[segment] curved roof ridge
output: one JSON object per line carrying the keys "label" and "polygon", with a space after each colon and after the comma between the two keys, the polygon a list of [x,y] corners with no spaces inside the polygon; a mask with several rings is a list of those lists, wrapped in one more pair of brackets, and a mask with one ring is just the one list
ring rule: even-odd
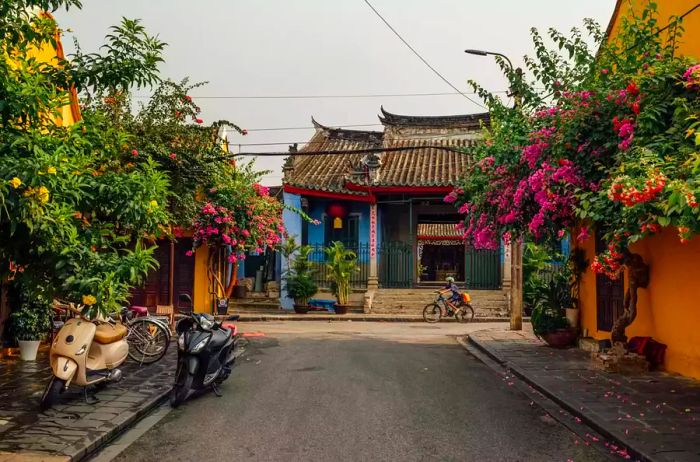
{"label": "curved roof ridge", "polygon": [[422,115],[402,115],[389,112],[382,105],[380,108],[381,114],[379,118],[383,125],[424,126],[460,126],[479,127],[481,122],[488,123],[490,119],[488,112],[480,113],[467,114],[428,116]]}
{"label": "curved roof ridge", "polygon": [[362,141],[370,143],[382,143],[384,134],[384,131],[360,130],[355,130],[340,128],[335,128],[323,125],[317,121],[312,116],[311,120],[316,130],[321,133],[329,139],[333,139],[353,141]]}

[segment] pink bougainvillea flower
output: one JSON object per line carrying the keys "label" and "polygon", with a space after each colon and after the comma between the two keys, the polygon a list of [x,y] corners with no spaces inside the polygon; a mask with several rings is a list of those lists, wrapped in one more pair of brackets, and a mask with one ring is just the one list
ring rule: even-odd
{"label": "pink bougainvillea flower", "polygon": [[177,158],[177,154],[175,153],[170,153],[169,155],[170,159],[176,160],[175,159]]}
{"label": "pink bougainvillea flower", "polygon": [[191,250],[187,250],[189,251],[186,251],[185,255],[189,257],[191,257],[192,256],[194,252]]}
{"label": "pink bougainvillea flower", "polygon": [[139,155],[139,152],[135,149],[134,148],[131,152],[131,154],[135,157]]}
{"label": "pink bougainvillea flower", "polygon": [[581,227],[578,234],[576,238],[578,242],[583,243],[581,242],[585,242],[590,236],[588,227]]}
{"label": "pink bougainvillea flower", "polygon": [[196,118],[195,120],[197,124],[202,124],[203,122],[204,121],[200,118]]}

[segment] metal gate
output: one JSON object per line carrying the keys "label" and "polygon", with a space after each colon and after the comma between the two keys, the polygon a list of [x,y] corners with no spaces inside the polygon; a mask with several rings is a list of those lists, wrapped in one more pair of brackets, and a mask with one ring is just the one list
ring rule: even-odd
{"label": "metal gate", "polygon": [[499,289],[501,286],[501,255],[500,250],[477,250],[467,248],[465,256],[465,285],[467,289]]}
{"label": "metal gate", "polygon": [[399,241],[382,243],[379,253],[379,282],[381,287],[390,288],[409,288],[413,286],[414,276],[414,263],[412,245]]}

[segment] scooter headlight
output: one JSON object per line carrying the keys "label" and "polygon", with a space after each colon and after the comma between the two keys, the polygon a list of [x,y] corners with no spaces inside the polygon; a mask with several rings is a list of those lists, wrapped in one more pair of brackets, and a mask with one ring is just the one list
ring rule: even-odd
{"label": "scooter headlight", "polygon": [[197,353],[203,349],[206,345],[211,337],[207,336],[196,344],[191,350],[191,353]]}
{"label": "scooter headlight", "polygon": [[77,355],[75,356],[84,354],[87,348],[87,345],[84,345],[74,354]]}

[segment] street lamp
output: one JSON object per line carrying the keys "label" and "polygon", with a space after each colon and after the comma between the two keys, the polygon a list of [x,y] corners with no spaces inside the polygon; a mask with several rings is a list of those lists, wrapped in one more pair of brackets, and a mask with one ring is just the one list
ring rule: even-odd
{"label": "street lamp", "polygon": [[514,70],[512,63],[509,58],[505,55],[501,53],[482,50],[474,49],[466,49],[464,53],[480,56],[486,56],[490,55],[502,57],[508,64],[511,70]]}
{"label": "street lamp", "polygon": [[[523,285],[522,263],[523,251],[522,245],[517,239],[511,240],[511,267],[510,314],[510,326],[511,330],[522,330]],[[500,57],[507,63],[510,70],[518,81],[522,78],[522,70],[519,68],[515,69],[507,56],[501,53],[475,49],[466,49],[464,53],[480,56],[486,56],[491,55]],[[521,101],[517,85],[511,89],[511,94],[514,98],[514,107],[517,108],[521,106]]]}

